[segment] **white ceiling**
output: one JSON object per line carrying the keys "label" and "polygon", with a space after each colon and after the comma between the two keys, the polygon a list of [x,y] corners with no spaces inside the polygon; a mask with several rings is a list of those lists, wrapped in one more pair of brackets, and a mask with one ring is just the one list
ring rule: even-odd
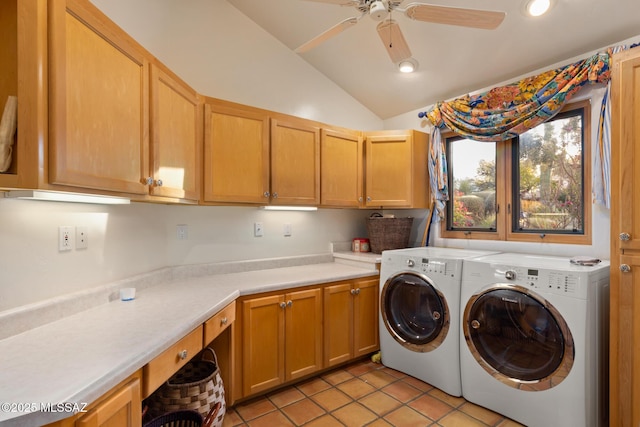
{"label": "white ceiling", "polygon": [[[506,18],[496,30],[484,30],[415,21],[397,12],[391,15],[399,24],[415,59],[419,62],[418,73],[402,75],[391,61],[376,31],[377,23],[365,15],[358,24],[301,56],[306,61],[382,119],[386,119],[431,105],[436,101],[449,99],[519,77],[636,36],[640,34],[640,0],[554,0],[551,11],[539,18],[526,17],[523,12],[525,0],[432,0],[430,4],[507,12]],[[360,15],[356,8],[303,0],[226,0],[292,50],[346,18]],[[406,0],[401,6],[414,2],[427,3],[427,0]]]}

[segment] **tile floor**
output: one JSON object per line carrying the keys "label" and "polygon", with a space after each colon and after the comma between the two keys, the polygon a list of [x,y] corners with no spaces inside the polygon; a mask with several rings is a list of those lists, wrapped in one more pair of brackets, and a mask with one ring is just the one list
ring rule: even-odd
{"label": "tile floor", "polygon": [[295,426],[316,427],[363,426],[378,427],[385,426],[408,427],[430,426],[455,427],[516,427],[521,425],[500,415],[466,401],[462,398],[451,396],[423,382],[402,373],[365,359],[346,366],[227,409],[223,427],[245,426],[254,427],[282,427]]}

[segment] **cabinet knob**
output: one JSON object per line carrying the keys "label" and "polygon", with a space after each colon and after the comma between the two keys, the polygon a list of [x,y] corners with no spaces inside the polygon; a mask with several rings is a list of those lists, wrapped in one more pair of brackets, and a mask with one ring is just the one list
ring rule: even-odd
{"label": "cabinet knob", "polygon": [[153,185],[154,181],[155,180],[151,177],[147,177],[146,180],[146,185],[150,185],[149,186]]}
{"label": "cabinet knob", "polygon": [[263,195],[265,198],[269,198],[270,197],[270,193],[267,191],[266,190],[263,194]]}
{"label": "cabinet knob", "polygon": [[223,325],[225,325],[229,322],[228,321],[227,317],[223,317],[220,322],[222,326]]}
{"label": "cabinet knob", "polygon": [[276,192],[274,192],[272,196],[273,199],[277,199],[278,197],[278,193]]}
{"label": "cabinet knob", "polygon": [[291,307],[292,305],[292,301],[290,300],[288,301],[287,301],[286,305],[287,307]]}
{"label": "cabinet knob", "polygon": [[367,202],[371,202],[371,197],[367,197]]}
{"label": "cabinet knob", "polygon": [[626,273],[631,271],[631,267],[627,264],[621,264],[619,268],[621,272]]}
{"label": "cabinet knob", "polygon": [[363,201],[363,197],[361,195],[358,199],[359,202],[362,202]]}
{"label": "cabinet knob", "polygon": [[356,295],[356,289],[351,289],[350,292],[352,295]]}
{"label": "cabinet knob", "polygon": [[160,179],[159,179],[155,181],[156,186],[161,187],[163,185],[163,181]]}
{"label": "cabinet knob", "polygon": [[631,239],[631,235],[629,233],[623,232],[619,234],[619,239],[622,241],[629,241]]}
{"label": "cabinet knob", "polygon": [[178,356],[180,360],[184,360],[186,359],[188,355],[188,351],[185,349],[178,353]]}
{"label": "cabinet knob", "polygon": [[280,302],[279,305],[279,307],[284,309],[286,306],[285,302]]}

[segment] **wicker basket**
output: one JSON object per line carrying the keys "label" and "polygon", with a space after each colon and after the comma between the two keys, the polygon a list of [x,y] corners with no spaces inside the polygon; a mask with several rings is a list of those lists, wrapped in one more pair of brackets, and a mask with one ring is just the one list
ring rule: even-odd
{"label": "wicker basket", "polygon": [[409,217],[405,218],[394,218],[370,217],[367,221],[367,227],[369,236],[371,252],[379,254],[385,250],[406,248],[408,245],[413,222],[413,218]]}
{"label": "wicker basket", "polygon": [[[147,399],[150,416],[155,417],[174,411],[191,410],[198,412],[204,419],[219,402],[220,406],[215,419],[211,425],[216,427],[221,426],[226,410],[224,390],[215,352],[210,348],[206,348],[200,360],[192,360],[185,365],[154,393]],[[212,355],[213,360],[207,360],[203,357],[208,353]]]}
{"label": "wicker basket", "polygon": [[143,424],[144,427],[211,427],[214,421],[217,417],[222,405],[218,401],[204,419],[200,413],[192,410],[181,410],[172,412],[159,416],[147,423]]}

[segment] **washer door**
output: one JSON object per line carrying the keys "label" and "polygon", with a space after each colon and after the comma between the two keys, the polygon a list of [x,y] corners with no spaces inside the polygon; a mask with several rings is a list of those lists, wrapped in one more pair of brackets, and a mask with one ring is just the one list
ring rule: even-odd
{"label": "washer door", "polygon": [[443,342],[448,332],[450,321],[447,303],[442,293],[435,288],[432,281],[425,276],[412,272],[402,272],[392,276],[385,282],[381,294],[381,310],[384,324],[391,335],[398,343],[415,352],[426,352],[434,350]]}
{"label": "washer door", "polygon": [[463,329],[466,342],[473,356],[483,368],[495,378],[511,387],[534,391],[545,390],[556,386],[569,374],[574,360],[574,342],[568,326],[558,311],[545,299],[523,287],[505,284],[498,284],[476,294],[467,303],[464,314]]}

